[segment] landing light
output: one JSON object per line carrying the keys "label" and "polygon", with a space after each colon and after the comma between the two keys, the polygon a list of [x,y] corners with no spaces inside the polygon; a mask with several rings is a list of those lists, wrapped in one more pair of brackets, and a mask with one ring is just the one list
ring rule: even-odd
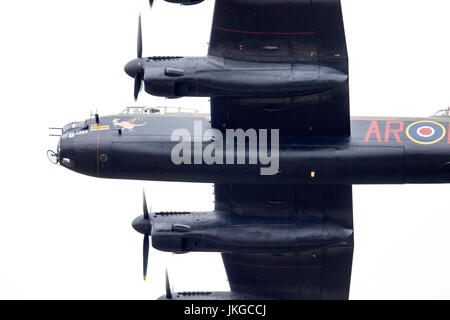
{"label": "landing light", "polygon": [[72,160],[68,158],[63,158],[61,161],[61,163],[64,167],[71,168],[75,167],[75,162]]}

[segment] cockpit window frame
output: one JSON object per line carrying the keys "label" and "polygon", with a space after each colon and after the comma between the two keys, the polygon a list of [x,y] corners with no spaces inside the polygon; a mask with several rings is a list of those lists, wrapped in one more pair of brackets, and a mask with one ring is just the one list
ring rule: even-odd
{"label": "cockpit window frame", "polygon": [[[131,106],[126,108],[119,113],[122,115],[164,115],[187,114],[201,114],[200,110],[190,108],[178,107],[163,107],[159,106],[155,107],[137,106]],[[130,110],[141,110],[137,113],[134,112],[130,112]]]}

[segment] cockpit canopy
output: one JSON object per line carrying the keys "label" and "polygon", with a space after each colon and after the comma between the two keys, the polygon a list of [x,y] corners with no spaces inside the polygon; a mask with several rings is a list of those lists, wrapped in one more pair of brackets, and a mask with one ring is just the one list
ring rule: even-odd
{"label": "cockpit canopy", "polygon": [[160,112],[159,108],[145,107],[141,107],[143,106],[139,107],[128,107],[123,110],[122,111],[120,114],[133,115],[151,114],[156,113],[160,113]]}
{"label": "cockpit canopy", "polygon": [[127,115],[134,115],[157,114],[161,114],[165,115],[170,114],[197,114],[201,113],[198,110],[189,108],[175,107],[154,107],[136,106],[138,107],[131,106],[133,107],[128,107],[121,112],[120,114]]}
{"label": "cockpit canopy", "polygon": [[87,121],[81,121],[79,122],[73,122],[66,125],[62,128],[62,134],[63,134],[69,130],[78,128],[82,128],[87,126]]}

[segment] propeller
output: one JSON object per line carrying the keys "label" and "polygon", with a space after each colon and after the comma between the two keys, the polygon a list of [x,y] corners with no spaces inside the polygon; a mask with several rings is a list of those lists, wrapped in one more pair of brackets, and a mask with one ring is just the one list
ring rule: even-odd
{"label": "propeller", "polygon": [[166,298],[168,299],[172,299],[172,295],[169,279],[167,268],[166,267],[165,276],[165,280],[166,294]]}
{"label": "propeller", "polygon": [[148,211],[146,198],[145,191],[143,191],[143,207],[144,219],[149,219],[149,211]]}
{"label": "propeller", "polygon": [[134,91],[134,100],[137,101],[140,91],[141,93],[142,85],[142,74],[136,74],[135,78]]}
{"label": "propeller", "polygon": [[141,13],[139,13],[138,31],[137,48],[137,56],[140,60],[142,57],[143,46],[142,35],[142,30],[141,17]]}
{"label": "propeller", "polygon": [[[146,280],[147,274],[148,263],[149,253],[149,234],[148,232],[144,234],[143,253],[143,270],[144,280]],[[145,220],[149,220],[149,215],[145,193],[145,191],[143,191],[143,215]]]}
{"label": "propeller", "polygon": [[134,229],[140,233],[144,234],[143,245],[143,275],[145,281],[147,277],[148,262],[149,258],[150,238],[152,227],[150,216],[151,212],[151,208],[148,210],[145,193],[143,190],[143,215],[138,217],[133,221],[132,225]]}
{"label": "propeller", "polygon": [[[142,35],[142,31],[141,14],[139,14],[138,32],[137,47],[137,55],[138,59],[142,59],[143,46]],[[142,87],[142,83],[143,77],[142,73],[138,72],[135,77],[134,93],[134,97],[135,101],[137,101],[139,93],[140,93]]]}
{"label": "propeller", "polygon": [[147,234],[144,235],[143,250],[143,275],[145,281],[147,277],[148,260],[149,256],[149,235]]}
{"label": "propeller", "polygon": [[[149,227],[150,231],[149,229],[144,235],[143,250],[143,275],[145,281],[147,277],[147,273],[149,254],[149,241],[151,230]],[[147,203],[144,189],[143,192],[143,214],[144,218],[148,223],[150,218],[149,216],[149,212],[147,207]]]}
{"label": "propeller", "polygon": [[141,18],[141,14],[139,14],[138,30],[137,45],[137,58],[129,62],[125,67],[125,72],[131,77],[135,79],[134,88],[134,98],[136,102],[142,88],[142,84],[144,73],[143,61],[142,56],[143,51],[142,28]]}

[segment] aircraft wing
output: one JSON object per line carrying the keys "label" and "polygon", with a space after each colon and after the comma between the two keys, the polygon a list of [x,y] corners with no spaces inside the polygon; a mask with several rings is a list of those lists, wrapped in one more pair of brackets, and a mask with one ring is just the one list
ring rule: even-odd
{"label": "aircraft wing", "polygon": [[[208,55],[233,60],[278,63],[290,63],[293,69],[297,63],[304,63],[315,66],[318,71],[322,66],[331,67],[348,74],[348,60],[340,0],[216,0]],[[300,97],[272,98],[242,98],[238,97],[228,98],[215,97],[211,99],[212,126],[219,129],[236,128],[253,128],[280,129],[280,135],[298,136],[313,135],[350,135],[349,94],[348,80],[332,90]]]}
{"label": "aircraft wing", "polygon": [[341,65],[343,71],[347,70],[347,54],[340,0],[216,0],[208,54],[214,56],[237,60],[264,62],[296,62],[329,63],[333,65]]}
{"label": "aircraft wing", "polygon": [[[209,55],[233,60],[274,63],[290,63],[292,68],[301,63],[312,65],[319,69],[324,65],[348,73],[348,62],[340,0],[216,0],[209,50]],[[329,247],[309,250],[302,249],[289,254],[262,254],[228,253],[222,254],[231,290],[236,293],[278,299],[348,299],[353,251],[353,238],[347,242]],[[280,129],[280,136],[348,136],[350,132],[349,99],[348,81],[333,89],[312,95],[273,98],[211,97],[211,125],[217,129]],[[283,218],[322,223],[333,221],[352,228],[352,186],[215,184],[216,210],[231,214],[264,218]]]}
{"label": "aircraft wing", "polygon": [[[332,246],[319,249],[304,249],[288,254],[263,254],[223,253],[222,255],[231,290],[235,293],[273,299],[348,299],[352,264],[353,248],[353,236],[350,240]],[[346,227],[353,228],[352,207],[352,186],[289,185],[269,185],[215,184],[215,201],[216,209],[234,215],[241,215],[265,218],[301,219],[301,221],[324,223],[328,221],[339,223]]]}

